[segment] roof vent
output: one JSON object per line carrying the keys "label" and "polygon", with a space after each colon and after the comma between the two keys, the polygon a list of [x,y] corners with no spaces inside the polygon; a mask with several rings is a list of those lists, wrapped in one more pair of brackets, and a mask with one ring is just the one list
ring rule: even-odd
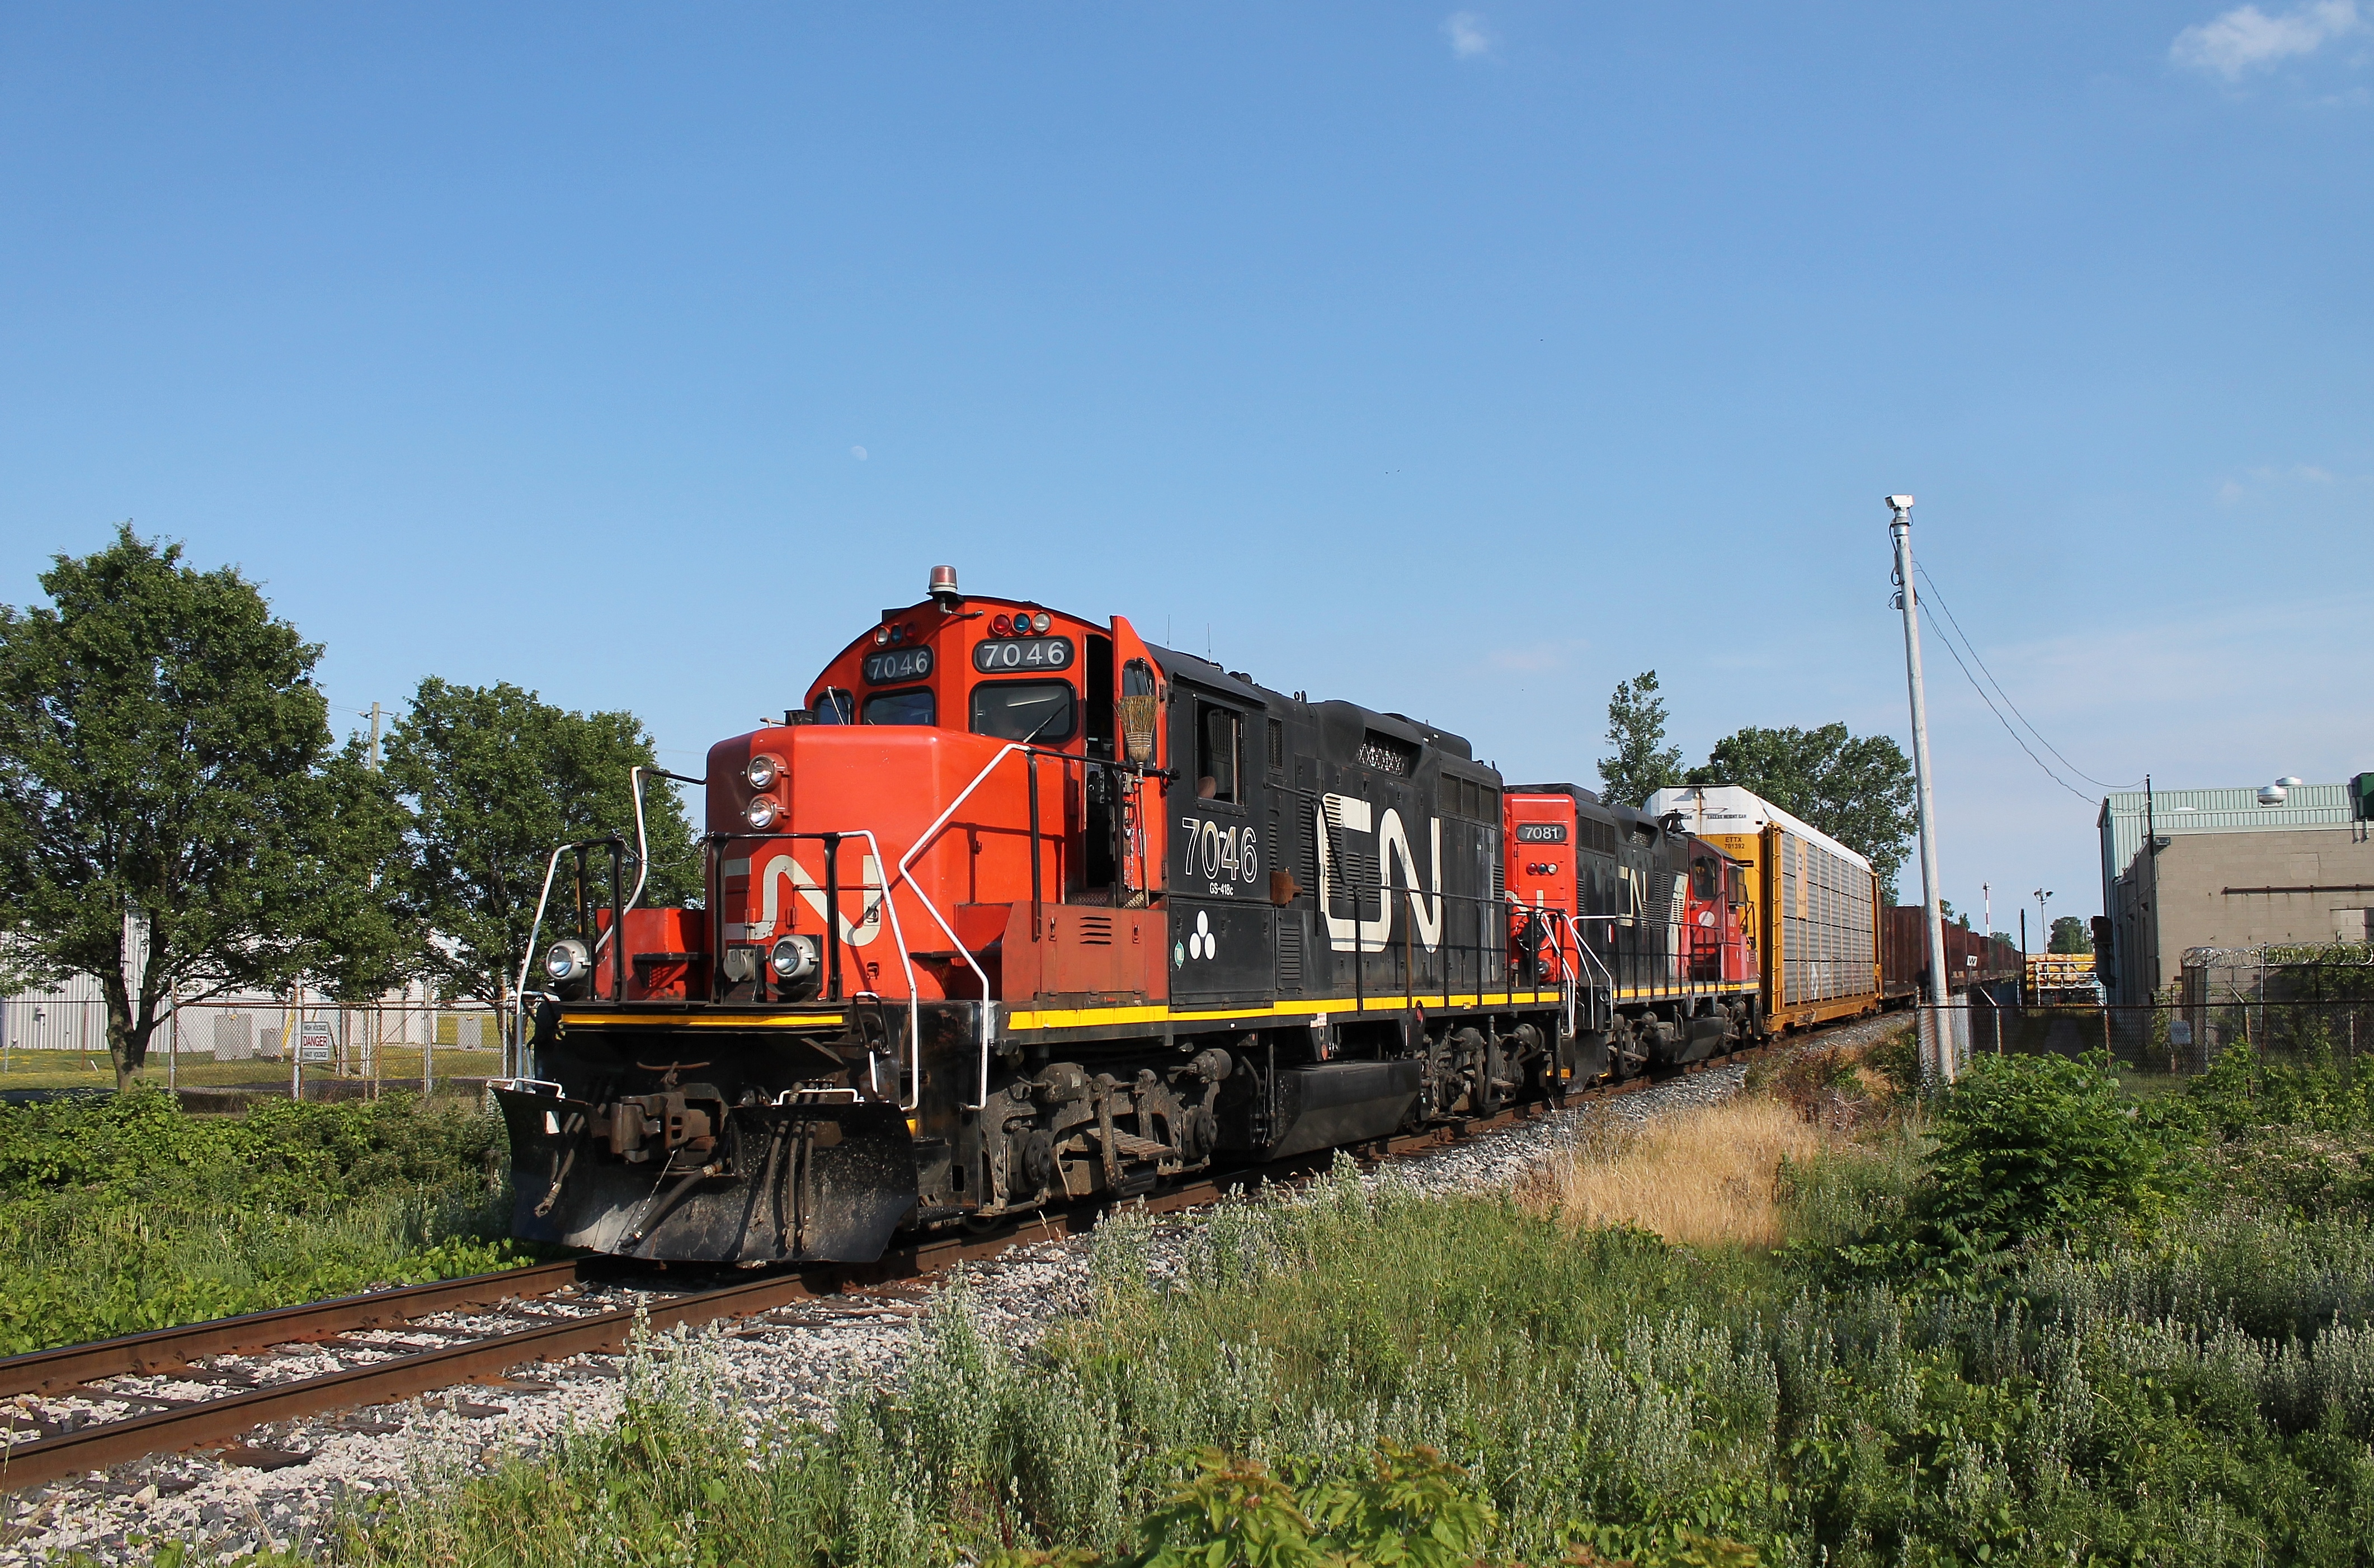
{"label": "roof vent", "polygon": [[2287,790],[2285,784],[2279,781],[2260,788],[2257,791],[2257,802],[2263,806],[2278,806],[2284,804],[2287,798]]}

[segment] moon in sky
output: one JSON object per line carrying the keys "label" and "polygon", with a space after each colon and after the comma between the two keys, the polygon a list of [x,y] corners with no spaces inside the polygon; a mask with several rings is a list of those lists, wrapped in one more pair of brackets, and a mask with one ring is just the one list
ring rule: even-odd
{"label": "moon in sky", "polygon": [[866,449],[863,446],[852,446],[851,451],[852,456],[860,462],[867,461],[868,455]]}

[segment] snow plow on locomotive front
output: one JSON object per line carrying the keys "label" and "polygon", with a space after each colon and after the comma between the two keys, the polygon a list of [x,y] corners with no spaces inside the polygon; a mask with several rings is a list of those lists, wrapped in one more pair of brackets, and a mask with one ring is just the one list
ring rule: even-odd
{"label": "snow plow on locomotive front", "polygon": [[727,1262],[870,1261],[903,1235],[1072,1201],[1124,1198],[1194,1171],[1323,1149],[1562,1090],[1573,1078],[1574,986],[1545,977],[1499,884],[1500,782],[1455,735],[1344,703],[1310,703],[1140,639],[1126,621],[1084,622],[1026,602],[964,598],[949,568],[934,568],[929,601],[889,612],[831,661],[785,719],[710,750],[702,908],[634,908],[621,845],[576,846],[579,889],[599,883],[606,852],[612,906],[557,912],[574,930],[542,952],[530,1076],[497,1089],[511,1132],[518,1235],[641,1258]]}

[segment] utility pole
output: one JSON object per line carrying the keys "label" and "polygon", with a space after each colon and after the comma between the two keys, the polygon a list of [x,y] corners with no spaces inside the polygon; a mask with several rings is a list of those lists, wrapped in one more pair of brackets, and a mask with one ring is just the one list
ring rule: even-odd
{"label": "utility pole", "polygon": [[2039,887],[2034,891],[2039,906],[2039,940],[2043,944],[2042,951],[2051,952],[2051,925],[2046,912],[2049,900],[2054,895],[2052,891]]}
{"label": "utility pole", "polygon": [[1892,513],[1890,531],[1894,547],[1898,601],[1903,618],[1911,719],[1919,827],[1919,840],[1930,974],[1931,1031],[1923,1063],[1924,1076],[1950,1083],[1959,1064],[1951,1023],[1949,978],[1946,972],[1935,839],[1932,766],[1929,754],[1910,536],[1912,496],[1894,495],[1884,497]]}
{"label": "utility pole", "polygon": [[370,710],[370,728],[369,744],[369,766],[373,772],[380,771],[382,767],[382,704],[375,700]]}

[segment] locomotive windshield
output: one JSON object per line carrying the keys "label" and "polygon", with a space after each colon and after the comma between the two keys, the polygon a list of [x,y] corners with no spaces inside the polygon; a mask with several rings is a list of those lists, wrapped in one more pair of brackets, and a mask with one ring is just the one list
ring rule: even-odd
{"label": "locomotive windshield", "polygon": [[985,682],[975,688],[971,699],[971,731],[984,736],[1051,745],[1059,744],[1071,737],[1075,725],[1075,698],[1072,686],[1062,681]]}
{"label": "locomotive windshield", "polygon": [[864,722],[873,725],[909,725],[930,726],[935,723],[934,695],[928,689],[911,689],[879,694],[868,698],[864,708]]}

